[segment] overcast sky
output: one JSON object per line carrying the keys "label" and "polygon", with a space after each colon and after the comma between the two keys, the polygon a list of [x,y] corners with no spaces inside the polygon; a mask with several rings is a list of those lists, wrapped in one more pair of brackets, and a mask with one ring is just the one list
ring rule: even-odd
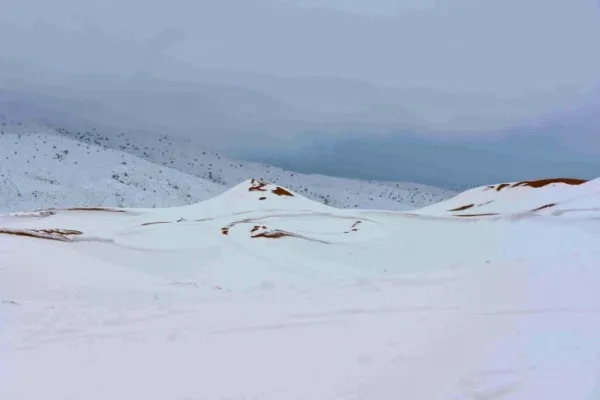
{"label": "overcast sky", "polygon": [[[600,120],[600,9],[596,0],[81,0],[0,0],[0,90],[14,75],[31,87],[52,81],[84,86],[91,82],[100,87],[101,96],[88,100],[104,102],[83,105],[85,98],[63,103],[60,115],[77,116],[80,111],[95,113],[93,123],[109,121],[197,137],[205,144],[225,149],[235,145],[253,152],[266,143],[285,147],[293,136],[313,132],[325,140],[336,131],[344,141],[350,131],[371,139],[376,132],[440,133],[452,141],[465,134],[470,139],[494,140],[487,132],[500,132],[510,138],[504,146],[506,154],[534,154],[537,164],[527,165],[511,161],[514,171],[544,171],[560,159],[565,165],[583,158],[582,148],[599,152]],[[364,170],[385,179],[412,179],[406,175],[382,176],[379,152],[399,144],[392,138],[374,146],[374,164]],[[478,163],[450,150],[440,170],[456,174]],[[89,74],[128,76],[143,73],[151,80],[91,80]],[[439,142],[425,142],[417,156],[428,161]],[[263,77],[238,74],[213,75],[219,70],[265,73]],[[506,160],[500,156],[498,163],[488,166],[491,172],[507,171]],[[285,77],[324,77],[330,79],[276,80],[274,75]],[[127,93],[127,82],[143,90],[135,95]],[[598,164],[580,167],[596,177]],[[156,78],[180,78],[182,84],[160,82]],[[56,107],[57,101],[44,100],[43,106]],[[526,122],[546,122],[529,129]],[[388,162],[399,166],[394,152]],[[554,144],[545,150],[546,137]],[[193,79],[205,82],[193,86]],[[92,91],[78,92],[91,97]],[[579,171],[564,169],[565,174]]]}
{"label": "overcast sky", "polygon": [[199,67],[236,69],[286,75],[317,75],[353,78],[389,85],[494,93],[500,96],[518,96],[527,91],[546,91],[561,88],[586,88],[600,81],[600,12],[595,0],[183,0],[158,1],[136,0],[2,0],[0,47],[5,57],[20,57],[69,71],[107,70],[111,72],[128,72],[152,67],[152,63],[163,63],[167,60],[180,60]]}

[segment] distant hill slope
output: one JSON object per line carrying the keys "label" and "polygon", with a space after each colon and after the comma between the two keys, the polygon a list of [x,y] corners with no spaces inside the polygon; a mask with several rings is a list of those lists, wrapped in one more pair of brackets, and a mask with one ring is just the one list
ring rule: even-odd
{"label": "distant hill slope", "polygon": [[53,135],[41,134],[6,134],[0,135],[0,211],[6,211],[55,207],[86,205],[155,207],[181,205],[211,197],[221,192],[223,187],[213,182],[154,164],[123,152],[106,149]]}
{"label": "distant hill slope", "polygon": [[57,206],[90,205],[139,207],[174,206],[193,203],[213,196],[252,176],[283,185],[309,198],[335,207],[404,210],[425,206],[454,196],[455,192],[417,184],[367,181],[299,174],[263,164],[235,161],[214,152],[205,151],[192,141],[160,135],[145,134],[136,136],[120,134],[110,136],[93,130],[78,131],[6,124],[0,140],[0,183],[3,187],[0,211],[9,211]]}

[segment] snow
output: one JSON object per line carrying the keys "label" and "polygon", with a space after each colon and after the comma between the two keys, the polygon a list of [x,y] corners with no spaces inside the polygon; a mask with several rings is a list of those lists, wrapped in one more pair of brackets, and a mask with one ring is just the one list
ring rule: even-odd
{"label": "snow", "polygon": [[209,198],[223,191],[222,185],[186,174],[173,169],[160,166],[122,152],[82,143],[55,135],[45,134],[6,134],[0,135],[0,184],[2,188],[0,195],[0,212],[55,207],[66,207],[82,205],[139,206],[155,207],[180,205]]}
{"label": "snow", "polygon": [[414,183],[365,181],[317,175],[304,175],[263,164],[252,163],[229,159],[223,155],[206,150],[200,144],[179,138],[148,133],[141,135],[103,134],[93,128],[88,130],[71,130],[26,125],[17,126],[9,125],[0,127],[0,183],[5,188],[0,199],[0,212],[79,205],[94,205],[130,207],[169,207],[195,203],[212,197],[227,190],[250,176],[266,180],[293,190],[313,200],[342,208],[363,208],[397,210],[408,210],[437,202],[457,194],[451,191]]}
{"label": "snow", "polygon": [[[545,204],[565,198],[572,210],[583,204],[587,210],[599,196],[596,181],[589,188],[558,184],[550,188],[513,188],[515,203],[510,207],[510,196],[503,197],[500,216],[462,218],[441,210],[468,201],[490,200],[482,189],[463,193],[448,204],[412,211],[338,209],[315,202],[279,185],[249,179],[207,201],[170,208],[62,209],[0,215],[0,228],[10,232],[36,232],[67,237],[58,241],[0,233],[0,399],[157,399],[212,399],[467,400],[591,399],[600,397],[600,296],[596,295],[600,274],[600,246],[597,209],[584,213],[522,213],[525,195]],[[285,234],[278,238],[260,236],[264,234]]]}
{"label": "snow", "polygon": [[597,200],[600,196],[600,187],[598,179],[589,182],[567,179],[551,179],[547,180],[514,182],[480,187],[469,190],[447,200],[420,209],[418,213],[423,214],[463,216],[487,214],[492,215],[534,213],[542,214],[553,213],[562,213],[571,206],[580,211],[587,209],[600,211],[600,204]]}

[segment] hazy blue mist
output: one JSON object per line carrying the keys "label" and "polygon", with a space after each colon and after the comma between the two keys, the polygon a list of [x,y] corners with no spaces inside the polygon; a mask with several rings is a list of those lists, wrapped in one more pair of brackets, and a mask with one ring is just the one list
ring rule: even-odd
{"label": "hazy blue mist", "polygon": [[454,189],[483,185],[495,182],[503,182],[552,177],[578,177],[590,179],[598,176],[600,171],[600,157],[597,151],[588,153],[569,149],[559,135],[547,133],[543,142],[539,137],[516,135],[489,140],[472,140],[459,139],[447,140],[415,134],[404,133],[383,136],[359,135],[332,136],[315,134],[307,135],[284,150],[259,152],[253,151],[241,152],[240,156],[257,161],[263,161],[304,173],[315,173],[375,180],[412,181]]}
{"label": "hazy blue mist", "polygon": [[151,131],[189,137],[200,146],[307,171],[366,178],[412,180],[445,185],[459,185],[544,175],[598,176],[600,151],[600,10],[593,0],[327,0],[173,0],[165,3],[138,0],[3,0],[0,20],[0,117],[15,120],[73,127],[96,126],[113,135],[122,131],[138,135]]}

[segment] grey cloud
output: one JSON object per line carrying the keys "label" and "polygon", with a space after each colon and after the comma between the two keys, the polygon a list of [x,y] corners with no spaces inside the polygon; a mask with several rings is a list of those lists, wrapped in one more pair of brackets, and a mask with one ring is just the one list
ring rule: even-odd
{"label": "grey cloud", "polygon": [[[171,55],[196,66],[258,71],[283,75],[321,75],[359,79],[386,84],[417,87],[424,86],[447,90],[491,92],[506,96],[522,95],[525,90],[549,90],[561,85],[584,86],[599,80],[600,53],[594,50],[600,40],[600,15],[592,2],[585,0],[487,0],[437,1],[434,7],[415,7],[414,1],[329,2],[330,7],[293,7],[299,1],[239,0],[175,0],[167,2],[147,2],[139,0],[106,1],[102,2],[59,0],[53,2],[9,0],[8,14],[0,18],[13,19],[16,13],[23,19],[45,19],[60,26],[72,26],[74,20],[85,18],[112,35],[136,35],[140,38],[159,37],[168,40]],[[62,38],[52,46],[54,50],[69,43]],[[36,46],[29,46],[30,56],[35,58]],[[351,4],[341,8],[355,10],[351,13],[340,11],[341,4]],[[369,8],[380,11],[374,16],[368,13]],[[28,17],[24,16],[32,9],[39,10]],[[316,5],[306,1],[299,4]]]}
{"label": "grey cloud", "polygon": [[[204,146],[233,151],[245,150],[269,158],[285,153],[303,169],[365,177],[425,180],[448,184],[507,179],[524,170],[534,176],[546,171],[596,175],[599,130],[600,74],[600,13],[597,3],[587,0],[188,0],[153,1],[135,0],[3,0],[0,22],[0,111],[44,121],[102,126],[109,130],[160,131],[196,138]],[[316,148],[336,148],[341,157],[332,164],[319,164]],[[370,148],[370,156],[358,165],[356,147]],[[492,160],[485,171],[471,167],[487,159]],[[416,172],[406,177],[405,171],[413,166]],[[468,143],[474,151],[459,149]],[[550,170],[553,159],[560,166]],[[281,152],[297,145],[298,150]],[[434,164],[426,158],[438,157]]]}
{"label": "grey cloud", "polygon": [[[373,0],[367,1],[265,0],[172,0],[168,2],[150,2],[139,0],[53,0],[4,0],[0,21],[0,82],[16,77],[30,89],[35,85],[71,87],[71,95],[93,95],[110,104],[105,88],[110,86],[115,97],[120,86],[151,92],[156,96],[183,91],[195,91],[199,98],[207,97],[242,130],[282,136],[299,134],[307,130],[326,132],[389,132],[400,129],[437,130],[449,135],[455,132],[475,134],[530,121],[573,103],[582,96],[582,91],[600,81],[600,52],[595,50],[600,40],[600,16],[594,4],[586,0],[463,0],[457,1]],[[191,111],[184,122],[169,119],[165,111],[159,126],[190,126],[194,117]],[[139,118],[158,118],[161,110],[145,111]],[[174,99],[169,107],[175,112],[178,103]],[[149,95],[141,91],[136,98]]]}

